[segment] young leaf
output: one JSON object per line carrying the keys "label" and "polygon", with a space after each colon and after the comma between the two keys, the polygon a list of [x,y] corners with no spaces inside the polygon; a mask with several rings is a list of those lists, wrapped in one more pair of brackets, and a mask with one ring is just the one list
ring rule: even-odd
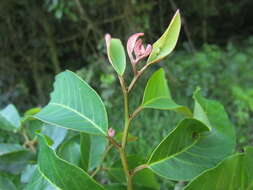
{"label": "young leaf", "polygon": [[108,143],[106,139],[100,136],[85,134],[87,133],[81,133],[80,146],[81,144],[80,150],[81,148],[81,157],[82,167],[83,167],[85,171],[90,171],[97,167],[101,162],[102,157]]}
{"label": "young leaf", "polygon": [[28,109],[24,114],[25,118],[26,116],[30,116],[34,115],[40,111],[42,109],[39,107],[33,107],[35,108]]}
{"label": "young leaf", "polygon": [[147,64],[150,64],[155,63],[159,61],[171,53],[175,47],[178,39],[181,27],[181,20],[179,10],[175,13],[175,14],[170,23],[168,27],[161,37],[153,44],[153,48],[151,53],[148,59]]}
{"label": "young leaf", "polygon": [[[235,144],[235,137],[234,130],[232,126],[222,105],[215,101],[208,100],[201,96],[200,92],[196,91],[194,95],[195,102],[195,106],[199,106],[202,108],[197,110],[203,113],[193,114],[200,123],[206,123],[206,128],[210,130],[209,132],[204,132],[199,134],[198,140],[186,149],[181,151],[176,154],[164,158],[164,154],[165,155],[172,151],[168,148],[167,152],[164,143],[168,141],[165,139],[153,154],[149,162],[149,168],[159,175],[169,179],[176,180],[181,180],[185,181],[190,180],[198,175],[204,171],[213,167],[219,162],[228,156],[231,155],[234,150]],[[162,144],[163,148],[162,150],[166,153],[159,153],[159,148]],[[176,140],[176,144],[180,147],[180,141]],[[183,137],[188,133],[180,133]],[[193,137],[197,134],[192,133]],[[158,156],[155,156],[157,151]],[[198,116],[202,116],[201,118]],[[160,154],[163,156],[158,155]]]}
{"label": "young leaf", "polygon": [[183,114],[189,117],[193,116],[192,115],[191,111],[185,106],[177,105],[171,97],[170,91],[168,87],[166,79],[164,70],[162,68],[158,70],[150,77],[148,81],[145,89],[141,107],[145,108],[149,108],[167,110],[172,110]]}
{"label": "young leaf", "polygon": [[126,65],[126,57],[125,53],[124,48],[120,40],[120,39],[115,38],[111,38],[109,37],[106,42],[107,42],[107,52],[109,60],[115,70],[118,74],[122,76],[124,73]]}
{"label": "young leaf", "polygon": [[184,188],[184,190],[192,190],[201,189],[210,190],[217,189],[238,190],[240,189],[245,190],[249,190],[253,189],[253,147],[248,147],[244,153],[239,153],[232,156],[228,158],[223,161],[217,166],[205,172],[197,177]]}
{"label": "young leaf", "polygon": [[8,172],[14,174],[18,174],[25,168],[28,163],[29,160],[33,159],[34,155],[29,151],[18,144],[6,144],[0,143],[0,171],[3,171]]}
{"label": "young leaf", "polygon": [[54,90],[51,95],[51,99],[48,105],[42,109],[39,113],[33,116],[44,122],[50,124],[69,129],[75,130],[81,132],[86,132],[92,134],[102,135],[107,136],[108,122],[107,115],[104,104],[101,99],[98,95],[88,84],[75,74],[70,71],[66,71],[61,73],[56,76],[56,80],[54,84]]}
{"label": "young leaf", "polygon": [[13,104],[9,104],[7,107],[0,111],[0,129],[1,129],[9,131],[17,131],[20,127],[21,126],[19,113]]}
{"label": "young leaf", "polygon": [[47,144],[44,136],[38,134],[38,138],[40,146],[38,159],[39,169],[43,175],[45,177],[53,184],[58,187],[62,190],[81,190],[79,189],[86,190],[103,190],[104,188],[93,180],[87,173],[80,168],[77,167],[65,161],[58,157],[55,153]]}

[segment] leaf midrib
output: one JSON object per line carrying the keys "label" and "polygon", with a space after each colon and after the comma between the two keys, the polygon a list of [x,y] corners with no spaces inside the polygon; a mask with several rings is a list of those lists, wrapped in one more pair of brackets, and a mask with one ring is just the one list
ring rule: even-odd
{"label": "leaf midrib", "polygon": [[[149,100],[144,103],[144,102],[143,100],[142,106],[145,106],[154,102],[157,100],[162,99],[169,100],[172,98],[168,96],[160,96],[158,97],[149,99]],[[173,103],[173,100],[172,101]]]}
{"label": "leaf midrib", "polygon": [[192,147],[198,142],[199,138],[197,138],[191,145],[185,148],[180,151],[173,154],[165,158],[159,160],[152,163],[148,164],[150,166],[158,164],[161,162],[165,161],[177,156],[178,155],[182,153],[187,151],[188,150]]}
{"label": "leaf midrib", "polygon": [[75,113],[86,120],[90,123],[97,129],[103,133],[105,135],[107,134],[95,123],[87,117],[81,113],[77,111],[70,107],[63,104],[52,102],[51,102],[47,105],[51,105],[49,104],[61,107],[66,109],[70,111]]}

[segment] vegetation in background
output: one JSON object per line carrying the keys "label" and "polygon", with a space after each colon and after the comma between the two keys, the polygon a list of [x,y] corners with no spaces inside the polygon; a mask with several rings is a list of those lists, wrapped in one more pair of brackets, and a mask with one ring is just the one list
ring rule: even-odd
{"label": "vegetation in background", "polygon": [[[187,105],[192,108],[192,95],[196,87],[200,86],[205,96],[219,100],[225,107],[237,133],[237,151],[241,150],[248,144],[253,144],[253,77],[253,40],[251,36],[253,31],[251,17],[253,5],[251,0],[234,1],[228,0],[222,2],[218,1],[196,0],[190,2],[185,0],[173,1],[142,1],[128,0],[123,2],[103,0],[88,1],[76,0],[45,0],[40,2],[29,0],[20,1],[10,0],[2,0],[0,6],[0,108],[4,109],[10,102],[16,105],[22,117],[26,117],[25,110],[35,106],[43,106],[48,102],[54,75],[66,69],[74,71],[99,92],[109,112],[110,125],[117,130],[122,121],[118,119],[122,114],[119,109],[122,105],[122,100],[118,93],[120,89],[112,68],[107,64],[106,51],[102,34],[110,32],[123,39],[123,44],[127,44],[125,39],[135,31],[145,32],[146,39],[156,39],[166,27],[171,16],[176,8],[181,8],[182,14],[183,26],[179,43],[175,52],[160,64],[153,67],[139,82],[139,86],[144,86],[152,72],[162,64],[165,69],[166,75],[175,100],[181,104]],[[174,113],[146,110],[138,116],[142,122],[135,120],[132,125],[136,129],[132,135],[139,140],[132,142],[129,151],[139,154],[141,158],[147,156],[155,147],[182,118]],[[43,131],[44,126],[40,122],[32,121],[26,121],[23,126],[29,129],[27,135],[32,144],[26,143],[26,135],[0,129],[0,143],[22,144],[27,147],[33,146],[34,132],[39,129]],[[29,172],[36,169],[33,165],[35,161],[34,155],[28,154],[24,151],[23,155],[33,159],[21,175],[12,174],[1,172],[0,181],[8,185],[9,189],[22,189],[29,178]],[[64,155],[70,146],[74,146],[78,158],[79,137],[75,132],[56,131],[47,131],[43,134],[51,134],[54,140],[57,133],[61,133],[63,138],[58,141],[60,145],[58,154]],[[131,106],[137,106],[141,101],[143,89],[137,87],[131,97],[134,101]],[[158,179],[162,189],[173,189],[176,182]],[[64,157],[73,163],[80,164],[80,160],[72,160],[68,156]],[[23,152],[22,147],[16,146],[17,150]],[[126,76],[130,71],[126,69]],[[244,154],[237,156],[243,158]]]}

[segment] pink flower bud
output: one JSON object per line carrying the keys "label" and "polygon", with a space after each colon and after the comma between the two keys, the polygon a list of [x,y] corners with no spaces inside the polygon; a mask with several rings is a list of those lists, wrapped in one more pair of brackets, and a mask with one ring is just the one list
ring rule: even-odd
{"label": "pink flower bud", "polygon": [[[142,39],[137,39],[140,37],[144,35],[144,33],[136,33],[129,37],[127,44],[127,50],[130,60],[132,64],[136,64],[142,59],[146,57],[150,54],[152,50],[152,47],[149,43],[146,48],[146,50],[143,44]],[[133,55],[134,52],[134,57]]]}
{"label": "pink flower bud", "polygon": [[132,55],[133,52],[136,44],[136,42],[139,37],[144,35],[144,33],[136,33],[131,36],[129,38],[127,42],[127,51],[131,62],[135,61],[134,60],[133,56]]}
{"label": "pink flower bud", "polygon": [[108,136],[111,137],[113,137],[115,134],[115,130],[113,128],[109,128],[108,132]]}

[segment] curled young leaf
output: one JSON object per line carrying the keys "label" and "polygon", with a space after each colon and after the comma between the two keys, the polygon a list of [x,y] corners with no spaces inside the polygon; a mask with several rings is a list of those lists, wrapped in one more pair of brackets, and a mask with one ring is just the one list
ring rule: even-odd
{"label": "curled young leaf", "polygon": [[152,47],[149,43],[146,48],[145,48],[143,44],[142,39],[138,39],[139,37],[144,36],[144,33],[136,33],[132,35],[131,35],[128,40],[127,43],[127,50],[129,58],[130,58],[131,64],[135,65],[135,64],[139,63],[139,62],[150,54],[152,50]]}
{"label": "curled young leaf", "polygon": [[152,51],[148,59],[147,64],[152,64],[157,62],[164,58],[172,52],[176,45],[179,35],[181,27],[181,20],[179,10],[175,13],[175,14],[170,23],[168,27],[161,37],[152,45],[153,47]]}

